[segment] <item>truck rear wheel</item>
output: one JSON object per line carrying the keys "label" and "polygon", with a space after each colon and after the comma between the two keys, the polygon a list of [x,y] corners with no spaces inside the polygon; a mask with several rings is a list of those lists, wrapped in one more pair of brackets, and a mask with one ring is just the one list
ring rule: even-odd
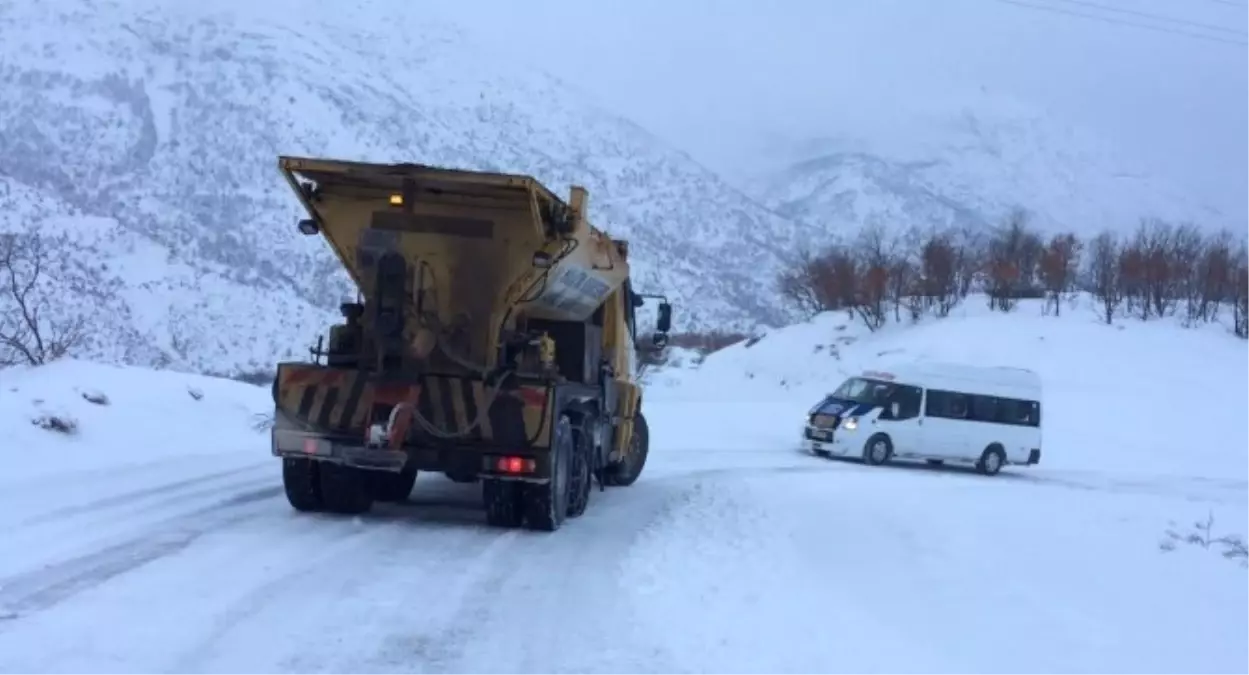
{"label": "truck rear wheel", "polygon": [[607,485],[618,486],[628,486],[633,484],[639,477],[645,465],[649,450],[649,433],[647,421],[640,411],[635,416],[630,451],[622,461],[609,465],[604,472],[604,481]]}
{"label": "truck rear wheel", "polygon": [[326,510],[336,513],[347,514],[361,514],[370,510],[374,500],[364,472],[351,467],[325,462],[320,468],[320,490]]}
{"label": "truck rear wheel", "polygon": [[551,456],[551,478],[546,484],[526,484],[524,488],[525,518],[529,529],[545,531],[554,531],[559,529],[569,512],[569,497],[572,467],[576,450],[574,434],[570,418],[566,414],[561,415],[552,433]]}
{"label": "truck rear wheel", "polygon": [[384,502],[400,502],[406,500],[413,489],[418,473],[415,468],[406,467],[399,472],[379,471],[370,471],[366,472],[369,490],[374,500]]}
{"label": "truck rear wheel", "polygon": [[283,465],[282,469],[283,483],[288,501],[293,508],[301,512],[316,512],[325,509],[320,488],[319,462],[308,459],[285,457],[282,460]]}

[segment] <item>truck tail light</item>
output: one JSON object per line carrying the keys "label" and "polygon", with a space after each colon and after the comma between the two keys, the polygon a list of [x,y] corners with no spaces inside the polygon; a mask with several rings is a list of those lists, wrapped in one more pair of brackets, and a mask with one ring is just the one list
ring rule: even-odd
{"label": "truck tail light", "polygon": [[495,469],[501,473],[516,474],[532,473],[536,467],[536,463],[533,459],[514,456],[505,456],[497,458]]}

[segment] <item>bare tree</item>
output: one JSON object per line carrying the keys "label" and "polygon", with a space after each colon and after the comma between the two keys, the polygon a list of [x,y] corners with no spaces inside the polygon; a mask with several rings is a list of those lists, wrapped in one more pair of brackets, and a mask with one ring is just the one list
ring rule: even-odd
{"label": "bare tree", "polygon": [[1121,282],[1121,250],[1115,236],[1109,232],[1102,232],[1091,242],[1088,275],[1090,290],[1099,303],[1101,317],[1107,324],[1111,324],[1119,307],[1123,301]]}
{"label": "bare tree", "polygon": [[1234,321],[1233,330],[1238,337],[1249,338],[1249,253],[1246,249],[1246,244],[1242,242],[1233,269],[1230,300],[1232,301]]}
{"label": "bare tree", "polygon": [[810,316],[829,309],[823,298],[819,297],[818,290],[820,285],[817,279],[819,261],[808,249],[800,250],[793,267],[782,271],[777,278],[778,290],[782,298],[801,312]]}
{"label": "bare tree", "polygon": [[885,324],[886,318],[885,302],[888,294],[889,272],[893,263],[893,255],[884,229],[878,225],[872,225],[861,231],[856,244],[856,250],[860,273],[856,275],[859,281],[853,308],[870,331],[875,331]]}
{"label": "bare tree", "polygon": [[1005,226],[988,243],[986,269],[989,285],[988,291],[991,308],[1009,312],[1014,308],[1016,299],[1026,294],[1035,287],[1036,274],[1044,247],[1039,236],[1027,227],[1027,213],[1021,209],[1015,209],[1010,215]]}
{"label": "bare tree", "polygon": [[1129,248],[1124,251],[1124,284],[1129,303],[1142,321],[1152,316],[1169,316],[1174,310],[1179,298],[1177,279],[1180,273],[1179,263],[1176,259],[1176,229],[1167,222],[1154,218],[1142,219]]}
{"label": "bare tree", "polygon": [[1193,274],[1193,281],[1188,300],[1187,317],[1190,322],[1217,320],[1222,303],[1233,298],[1236,286],[1233,236],[1229,231],[1223,230],[1205,242]]}
{"label": "bare tree", "polygon": [[958,254],[949,234],[933,232],[923,242],[920,249],[919,290],[927,305],[935,307],[938,317],[945,317],[960,299],[958,272]]}
{"label": "bare tree", "polygon": [[914,228],[893,239],[889,257],[887,288],[888,297],[893,307],[895,322],[902,322],[901,311],[905,305],[912,320],[918,320],[922,313],[922,305],[916,301],[918,278],[918,265],[916,261],[918,244],[921,236]]}
{"label": "bare tree", "polygon": [[979,230],[969,227],[964,227],[957,232],[957,236],[951,237],[951,242],[955,255],[955,265],[958,293],[959,297],[965,299],[970,293],[981,273],[987,257],[985,235]]}
{"label": "bare tree", "polygon": [[816,269],[816,257],[807,249],[800,250],[794,265],[777,276],[777,289],[781,294],[782,299],[795,307],[804,314],[815,315],[827,309],[817,294]]}
{"label": "bare tree", "polygon": [[807,251],[800,252],[794,268],[781,272],[778,279],[778,288],[783,298],[801,311],[811,315],[826,311],[845,309],[853,313],[858,287],[858,265],[851,253],[841,246],[831,246],[817,256]]}
{"label": "bare tree", "polygon": [[1047,297],[1045,308],[1046,313],[1052,305],[1055,317],[1060,315],[1061,297],[1071,289],[1079,266],[1079,258],[1082,244],[1073,233],[1058,234],[1052,238],[1042,254],[1039,267],[1041,278]]}
{"label": "bare tree", "polygon": [[1199,267],[1202,259],[1206,241],[1201,231],[1192,223],[1185,223],[1174,228],[1166,255],[1171,272],[1168,287],[1163,293],[1172,296],[1172,303],[1184,302],[1184,323],[1189,326],[1199,319],[1200,289],[1201,284]]}
{"label": "bare tree", "polygon": [[79,314],[67,319],[56,318],[47,284],[50,272],[50,253],[47,240],[33,229],[27,232],[0,234],[0,367],[21,364],[38,366],[66,356],[81,345],[86,337],[83,317]]}
{"label": "bare tree", "polygon": [[1150,305],[1147,299],[1147,289],[1146,254],[1138,240],[1125,242],[1119,249],[1117,271],[1118,289],[1125,304],[1127,313],[1136,315],[1142,320],[1148,319],[1150,312]]}

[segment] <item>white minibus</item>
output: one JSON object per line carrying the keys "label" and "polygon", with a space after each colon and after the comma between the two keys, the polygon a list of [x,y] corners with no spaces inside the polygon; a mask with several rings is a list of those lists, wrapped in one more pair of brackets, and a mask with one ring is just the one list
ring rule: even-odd
{"label": "white minibus", "polygon": [[1035,465],[1041,457],[1041,379],[1034,371],[1019,368],[919,362],[863,372],[849,379],[807,411],[801,443],[809,451],[821,456],[860,458],[867,464],[880,465],[896,459],[972,465],[983,474],[994,475],[1005,465]]}

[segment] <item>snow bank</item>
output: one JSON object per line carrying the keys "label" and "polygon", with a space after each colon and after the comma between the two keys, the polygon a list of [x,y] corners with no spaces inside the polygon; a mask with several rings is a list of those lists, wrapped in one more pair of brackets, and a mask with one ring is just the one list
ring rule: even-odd
{"label": "snow bank", "polygon": [[115,366],[65,359],[43,367],[0,369],[0,473],[0,486],[32,482],[57,474],[114,469],[124,465],[146,465],[198,456],[247,460],[266,457],[266,438],[257,424],[272,407],[269,389],[231,380],[174,372]]}
{"label": "snow bank", "polygon": [[950,471],[887,469],[825,461],[823,472],[742,472],[699,482],[689,490],[686,501],[639,537],[621,571],[620,585],[631,589],[637,625],[646,627],[655,653],[675,656],[664,672],[1244,672],[1247,634],[1245,603],[1249,590],[1245,568],[1221,557],[1222,548],[1180,544],[1170,552],[1159,549],[1171,519],[1179,531],[1213,508],[1216,534],[1228,532],[1228,516],[1243,528],[1243,496],[1212,504],[1192,504],[1193,495],[1133,492],[1109,487],[1085,490],[1000,476],[992,480]]}
{"label": "snow bank", "polygon": [[[821,395],[835,388],[843,378],[869,367],[923,360],[1025,367],[1038,371],[1044,382],[1044,468],[1099,470],[1109,468],[1132,472],[1244,478],[1249,471],[1246,413],[1249,407],[1244,373],[1249,369],[1249,348],[1218,324],[1187,329],[1170,320],[1126,321],[1110,326],[1098,322],[1086,299],[1065,305],[1060,317],[1042,316],[1040,302],[1024,301],[1010,314],[989,311],[983,298],[972,296],[946,319],[926,318],[916,325],[890,324],[874,334],[843,313],[826,313],[807,322],[774,331],[753,344],[740,343],[710,355],[702,364],[679,374],[679,385],[648,388],[650,401],[681,401],[701,408],[721,426],[740,432],[727,435],[736,448],[790,447],[801,415]],[[758,425],[759,417],[771,418],[775,424]]]}

